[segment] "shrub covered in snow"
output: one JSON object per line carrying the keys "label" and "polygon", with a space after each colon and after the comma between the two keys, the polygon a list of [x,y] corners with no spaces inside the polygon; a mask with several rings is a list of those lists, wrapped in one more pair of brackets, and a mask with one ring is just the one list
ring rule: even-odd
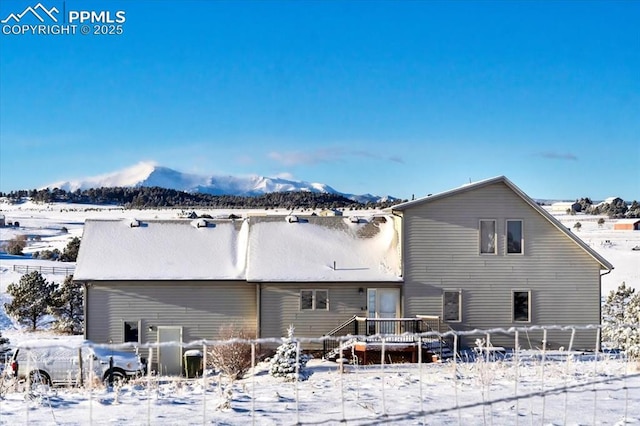
{"label": "shrub covered in snow", "polygon": [[219,340],[229,340],[232,342],[212,346],[208,351],[207,358],[211,366],[217,369],[231,380],[241,379],[252,366],[251,344],[245,341],[256,337],[243,328],[237,328],[232,325],[221,327],[219,334]]}
{"label": "shrub covered in snow", "polygon": [[308,360],[308,356],[299,352],[298,345],[294,338],[294,328],[291,324],[287,331],[288,336],[284,340],[282,344],[278,347],[275,354],[270,361],[270,368],[269,372],[272,377],[283,377],[286,381],[305,380],[308,378],[308,373],[305,368]]}

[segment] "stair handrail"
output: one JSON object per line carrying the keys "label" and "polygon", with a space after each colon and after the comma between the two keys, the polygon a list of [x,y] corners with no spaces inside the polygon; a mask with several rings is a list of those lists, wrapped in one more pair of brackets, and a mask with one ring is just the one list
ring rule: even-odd
{"label": "stair handrail", "polygon": [[[437,337],[441,344],[440,347],[440,354],[442,357],[442,343],[453,352],[452,344],[445,337],[442,332],[442,326],[444,326],[450,331],[456,332],[455,330],[441,320],[440,316],[430,315],[416,315],[416,317],[423,321],[426,326],[431,332],[437,332]],[[437,320],[437,324],[438,330],[434,330],[430,323],[424,320]]]}
{"label": "stair handrail", "polygon": [[357,321],[357,315],[353,315],[353,316],[343,323],[339,325],[332,330],[326,333],[325,336],[333,336],[341,330],[345,328],[353,323]]}

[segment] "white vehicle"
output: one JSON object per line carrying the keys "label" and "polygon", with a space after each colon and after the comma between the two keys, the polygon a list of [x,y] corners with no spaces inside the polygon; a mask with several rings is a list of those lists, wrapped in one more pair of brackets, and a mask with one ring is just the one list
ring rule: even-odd
{"label": "white vehicle", "polygon": [[143,374],[146,368],[142,359],[136,354],[128,352],[112,350],[107,348],[95,347],[93,343],[88,341],[71,342],[59,340],[36,340],[38,341],[23,342],[14,349],[13,357],[7,366],[10,374],[19,380],[28,379],[32,383],[40,383],[48,385],[77,385],[81,379],[86,383],[94,377],[104,382],[111,380],[125,380]]}

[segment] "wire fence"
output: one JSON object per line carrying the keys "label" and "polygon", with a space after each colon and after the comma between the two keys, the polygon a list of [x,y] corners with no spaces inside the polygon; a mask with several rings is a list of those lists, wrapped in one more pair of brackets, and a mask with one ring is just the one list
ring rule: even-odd
{"label": "wire fence", "polygon": [[[392,335],[380,335],[379,365],[360,365],[352,344],[360,336],[344,336],[336,339],[343,345],[337,362],[317,359],[308,362],[301,348],[307,343],[320,343],[325,339],[293,339],[292,357],[295,368],[294,380],[286,381],[269,373],[276,358],[271,349],[265,359],[265,348],[287,343],[286,339],[249,339],[207,340],[182,343],[101,345],[86,343],[81,347],[114,351],[144,352],[148,355],[144,374],[125,382],[106,383],[101,375],[106,367],[100,357],[89,357],[84,366],[81,355],[73,366],[89,372],[86,380],[71,380],[79,374],[68,373],[69,383],[59,387],[34,385],[25,379],[5,376],[0,394],[0,424],[179,424],[291,424],[302,425],[342,423],[356,425],[389,424],[516,424],[623,424],[640,420],[640,365],[621,351],[600,351],[600,325],[582,327],[532,327],[437,333],[441,337],[452,337],[454,347],[451,359],[435,362],[421,350],[417,350],[417,362],[388,364],[395,343]],[[574,333],[584,328],[597,330],[594,352],[576,351],[570,346],[562,350],[521,350],[520,339],[524,333],[533,330],[547,331],[561,329]],[[228,358],[243,353],[248,364],[244,378],[231,380],[212,361],[212,353],[226,348]],[[19,348],[32,354],[26,358],[31,367],[45,370],[51,361],[38,356],[37,352],[53,347],[40,343]],[[181,376],[159,375],[163,357],[176,351],[180,355]],[[491,346],[492,335],[509,334],[513,340],[512,348]],[[462,336],[477,336],[475,348],[461,349],[459,343]],[[418,347],[435,333],[413,334]],[[199,354],[190,360],[184,354]]]}

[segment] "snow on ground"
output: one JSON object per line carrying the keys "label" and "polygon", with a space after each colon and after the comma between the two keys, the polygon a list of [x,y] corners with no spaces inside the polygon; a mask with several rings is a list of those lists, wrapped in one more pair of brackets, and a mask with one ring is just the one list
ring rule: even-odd
{"label": "snow on ground", "polygon": [[31,393],[13,391],[0,400],[0,424],[58,425],[113,424],[142,425],[166,425],[218,424],[227,425],[339,424],[343,420],[352,425],[391,424],[397,425],[438,424],[484,425],[489,424],[588,424],[611,425],[640,422],[640,376],[637,364],[628,364],[616,359],[601,359],[596,363],[581,354],[567,360],[554,360],[550,354],[543,364],[539,358],[526,358],[526,351],[518,363],[511,360],[492,362],[479,361],[460,363],[399,364],[362,367],[348,366],[342,374],[333,362],[312,359],[308,365],[312,374],[306,382],[285,382],[268,374],[268,363],[260,363],[253,374],[230,385],[218,376],[195,379],[165,378],[149,382],[143,378],[113,389],[102,387],[90,390],[41,388]]}
{"label": "snow on ground", "polygon": [[[518,363],[512,359],[488,363],[480,361],[463,362],[455,366],[451,363],[407,364],[362,367],[348,366],[342,375],[334,362],[311,360],[308,365],[313,373],[307,382],[285,383],[268,375],[266,364],[259,364],[254,374],[229,386],[217,374],[201,379],[154,379],[151,385],[142,379],[111,390],[101,386],[90,391],[64,388],[40,389],[36,393],[10,392],[0,397],[0,425],[170,424],[174,425],[209,424],[243,425],[248,423],[264,425],[299,424],[338,424],[345,418],[348,424],[514,424],[521,422],[536,424],[607,424],[640,423],[640,365],[606,357],[593,362],[593,356],[560,354],[555,359],[550,353],[543,363],[539,355],[528,359],[525,352]],[[0,228],[0,244],[22,233],[31,237],[26,253],[46,249],[63,249],[72,237],[81,235],[86,218],[176,218],[183,212],[169,209],[136,211],[92,206],[23,204],[16,206],[0,205],[7,222],[20,221],[20,228]],[[598,226],[598,216],[558,215],[559,220],[615,266],[615,270],[602,278],[604,296],[624,281],[629,286],[640,290],[640,251],[630,250],[640,244],[640,231],[613,231],[614,220],[605,219],[604,225]],[[62,263],[2,254],[0,258],[0,303],[8,302],[6,288],[11,282],[18,282],[22,274],[13,270],[14,265],[59,267]],[[0,309],[0,331],[14,343],[35,337],[25,332]],[[196,210],[198,214],[227,215],[232,211]],[[64,275],[44,273],[46,279],[62,283]],[[36,336],[49,337],[52,333],[43,331]],[[578,220],[582,226],[579,231],[573,228]]]}

